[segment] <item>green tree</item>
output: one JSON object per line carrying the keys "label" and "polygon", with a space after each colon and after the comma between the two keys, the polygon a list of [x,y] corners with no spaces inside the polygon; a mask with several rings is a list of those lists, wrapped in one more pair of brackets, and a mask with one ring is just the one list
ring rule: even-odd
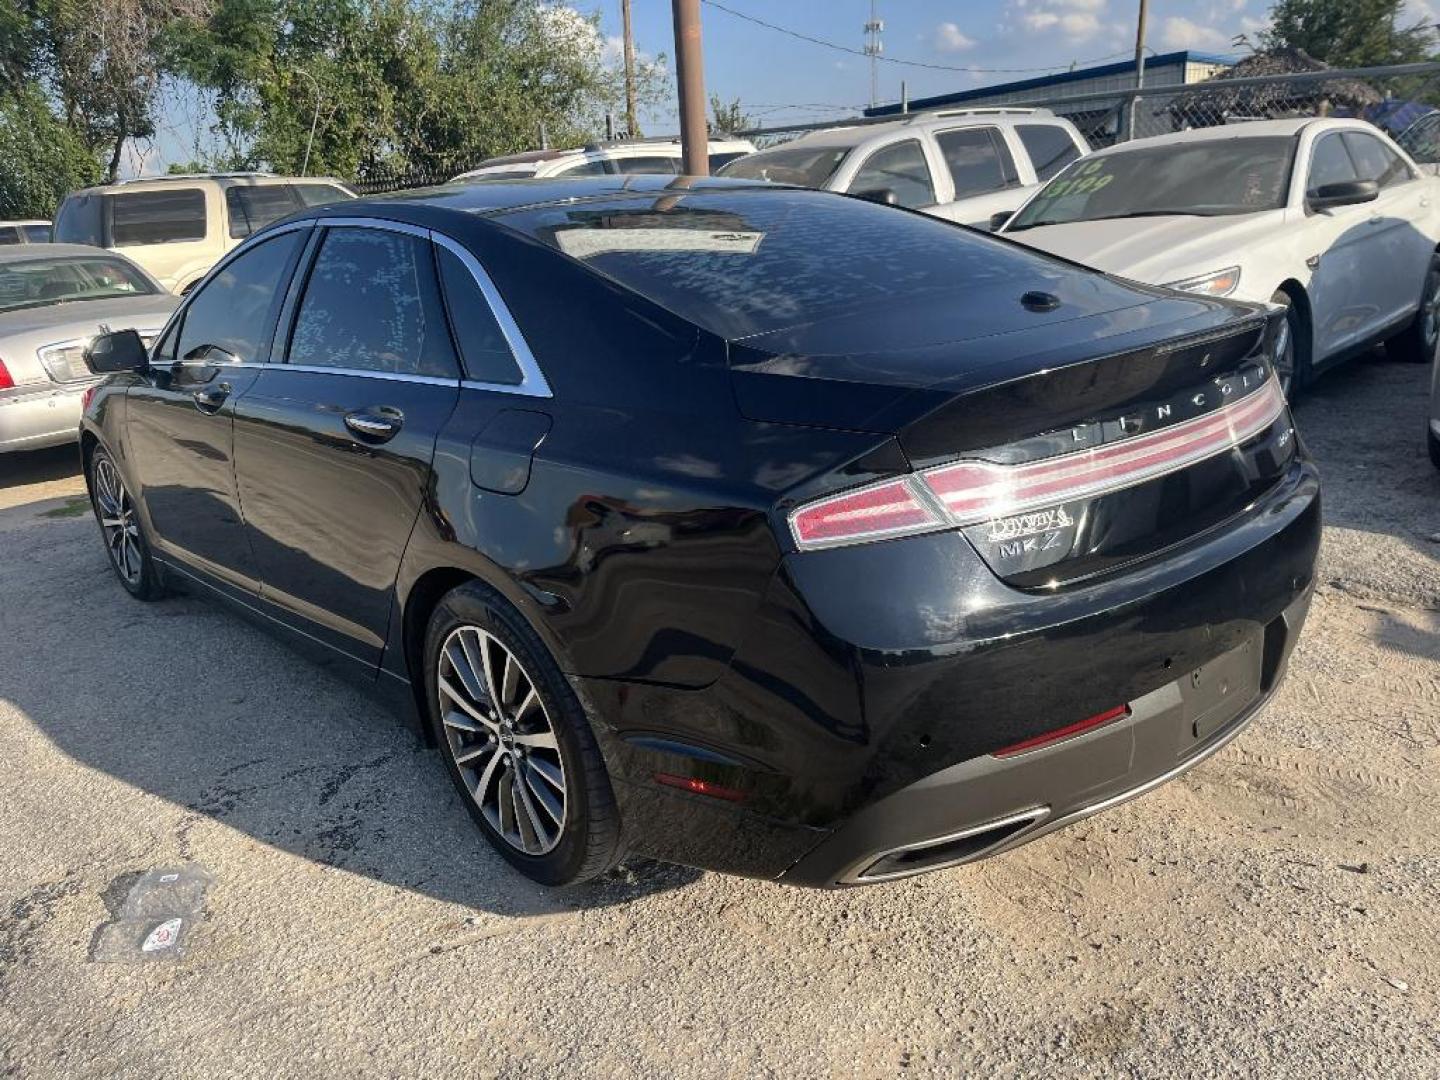
{"label": "green tree", "polygon": [[1418,62],[1428,59],[1436,48],[1436,33],[1425,20],[1405,21],[1405,0],[1277,0],[1271,10],[1272,26],[1260,36],[1262,48],[1296,47],[1333,67],[1346,68]]}
{"label": "green tree", "polygon": [[0,159],[6,163],[0,173],[0,218],[51,218],[60,200],[70,191],[99,181],[101,168],[85,142],[58,118],[38,88],[32,86],[14,89],[0,100]]}
{"label": "green tree", "polygon": [[716,94],[711,93],[710,98],[711,118],[708,123],[709,131],[714,134],[728,134],[749,129],[755,126],[754,118],[743,111],[740,100],[736,98],[727,103]]}

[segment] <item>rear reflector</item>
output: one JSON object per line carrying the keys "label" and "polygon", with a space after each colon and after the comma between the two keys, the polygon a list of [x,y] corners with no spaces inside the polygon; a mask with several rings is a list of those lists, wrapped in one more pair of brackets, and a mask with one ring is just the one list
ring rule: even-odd
{"label": "rear reflector", "polygon": [[1240,445],[1266,430],[1284,413],[1285,399],[1277,381],[1272,378],[1257,390],[1213,412],[1162,429],[1100,446],[1014,466],[981,461],[962,461],[817,501],[793,511],[789,518],[795,541],[801,550],[856,543],[979,523],[1076,500],[1091,498],[1165,476]]}
{"label": "rear reflector", "polygon": [[2,359],[0,359],[0,389],[7,389],[12,388],[15,384],[13,378],[6,367]]}
{"label": "rear reflector", "polygon": [[655,777],[656,781],[664,785],[728,801],[741,801],[746,797],[743,792],[700,779],[656,772]]}
{"label": "rear reflector", "polygon": [[1129,704],[1120,706],[1078,722],[1031,738],[992,752],[992,756],[1002,758],[1012,756],[1056,743],[1098,728],[1130,714]]}

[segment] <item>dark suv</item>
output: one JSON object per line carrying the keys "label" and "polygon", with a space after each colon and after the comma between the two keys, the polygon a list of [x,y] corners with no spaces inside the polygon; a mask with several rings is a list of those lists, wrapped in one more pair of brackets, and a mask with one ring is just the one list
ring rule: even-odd
{"label": "dark suv", "polygon": [[109,554],[126,589],[146,600],[173,586],[203,590],[253,614],[325,663],[418,712],[481,831],[524,874],[553,885],[595,876],[626,852],[816,886],[883,880],[991,855],[1153,787],[1196,763],[1232,738],[1277,687],[1307,610],[1320,527],[1317,474],[1299,446],[1270,362],[1281,317],[1233,303],[1128,283],[924,216],[822,192],[683,178],[613,178],[454,187],[309,210],[248,240],[192,293],[148,355],[124,332],[96,340],[91,365],[115,373],[92,397],[82,424],[86,474]]}

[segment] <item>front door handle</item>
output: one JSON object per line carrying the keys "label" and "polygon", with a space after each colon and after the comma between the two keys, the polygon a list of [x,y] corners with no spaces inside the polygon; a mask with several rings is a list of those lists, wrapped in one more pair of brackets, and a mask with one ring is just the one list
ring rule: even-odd
{"label": "front door handle", "polygon": [[196,406],[200,411],[210,414],[217,412],[221,409],[233,389],[230,384],[222,382],[213,387],[202,388],[193,393],[192,398]]}
{"label": "front door handle", "polygon": [[387,408],[361,410],[347,414],[344,418],[345,425],[354,433],[371,442],[384,442],[394,437],[399,431],[403,423],[403,415],[397,410]]}

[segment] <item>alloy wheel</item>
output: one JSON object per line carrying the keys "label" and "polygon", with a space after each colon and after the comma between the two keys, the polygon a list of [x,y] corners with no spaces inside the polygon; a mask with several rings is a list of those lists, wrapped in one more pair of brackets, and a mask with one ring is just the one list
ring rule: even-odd
{"label": "alloy wheel", "polygon": [[465,624],[449,633],[440,651],[437,680],[439,709],[449,753],[488,824],[514,849],[530,856],[544,855],[557,847],[565,828],[567,793],[565,770],[554,728],[533,680],[516,656],[500,641],[479,627]]}
{"label": "alloy wheel", "polygon": [[110,557],[118,573],[130,586],[138,586],[143,572],[143,563],[140,547],[140,533],[132,502],[115,466],[108,456],[98,456],[94,470],[95,492],[100,522]]}

